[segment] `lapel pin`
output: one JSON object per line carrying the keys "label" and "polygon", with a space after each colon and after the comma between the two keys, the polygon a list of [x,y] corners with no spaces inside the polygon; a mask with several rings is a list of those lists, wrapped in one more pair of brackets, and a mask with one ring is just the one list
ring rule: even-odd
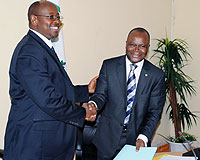
{"label": "lapel pin", "polygon": [[147,75],[149,74],[145,74],[145,77],[149,76]]}

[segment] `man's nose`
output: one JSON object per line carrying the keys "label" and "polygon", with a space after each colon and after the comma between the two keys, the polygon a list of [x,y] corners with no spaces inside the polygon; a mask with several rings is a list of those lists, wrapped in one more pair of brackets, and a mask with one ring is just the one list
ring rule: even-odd
{"label": "man's nose", "polygon": [[137,44],[135,47],[135,51],[139,51],[139,46]]}

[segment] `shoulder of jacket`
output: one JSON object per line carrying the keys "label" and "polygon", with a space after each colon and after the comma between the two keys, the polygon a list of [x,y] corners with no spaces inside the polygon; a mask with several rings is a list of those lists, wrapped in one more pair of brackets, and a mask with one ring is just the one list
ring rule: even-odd
{"label": "shoulder of jacket", "polygon": [[145,67],[152,70],[153,72],[152,73],[158,74],[158,73],[163,74],[165,73],[161,70],[163,69],[161,69],[155,65],[154,64],[153,65],[151,61],[150,63],[150,61],[145,59],[144,63]]}
{"label": "shoulder of jacket", "polygon": [[104,60],[104,62],[108,63],[111,62],[115,62],[123,59],[124,57],[125,59],[125,55],[121,55],[123,56],[119,56],[110,58]]}

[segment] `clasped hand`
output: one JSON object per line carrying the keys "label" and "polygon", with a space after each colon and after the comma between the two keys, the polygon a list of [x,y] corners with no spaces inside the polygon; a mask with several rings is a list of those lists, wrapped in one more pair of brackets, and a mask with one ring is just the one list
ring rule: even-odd
{"label": "clasped hand", "polygon": [[92,103],[83,103],[82,107],[85,108],[86,112],[86,115],[85,120],[90,121],[92,122],[96,120],[97,110],[98,110],[96,106]]}

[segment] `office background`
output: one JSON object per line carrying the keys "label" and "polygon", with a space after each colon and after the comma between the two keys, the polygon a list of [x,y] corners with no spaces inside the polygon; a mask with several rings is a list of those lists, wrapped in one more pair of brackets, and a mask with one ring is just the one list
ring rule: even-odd
{"label": "office background", "polygon": [[[145,28],[151,33],[151,45],[148,57],[153,54],[152,50],[156,48],[156,43],[155,38],[163,38],[167,36],[170,38],[180,38],[186,40],[190,46],[189,50],[193,58],[188,66],[183,70],[194,79],[197,95],[192,97],[187,97],[189,104],[191,110],[200,117],[199,101],[200,99],[200,70],[199,72],[200,56],[199,42],[200,34],[200,22],[199,18],[200,12],[200,0],[61,0],[61,11],[64,18],[64,38],[67,66],[67,70],[74,84],[87,84],[91,78],[98,74],[103,60],[110,57],[121,55],[125,53],[125,43],[128,33],[132,28],[140,26]],[[0,0],[1,4],[1,8],[0,13],[1,17],[0,24],[1,27],[0,32],[1,55],[0,62],[0,122],[0,148],[3,148],[3,141],[7,118],[10,107],[9,86],[9,75],[8,75],[10,60],[14,49],[21,38],[27,33],[28,29],[27,11],[29,6],[35,0],[18,0],[10,1]],[[168,119],[168,115],[166,115],[164,110],[161,121],[152,142],[153,146],[157,146],[165,142],[157,133],[167,136],[173,134],[173,126]],[[198,120],[198,125],[189,130],[190,133],[200,137],[200,125]],[[151,61],[156,64],[157,60],[153,58]]]}

